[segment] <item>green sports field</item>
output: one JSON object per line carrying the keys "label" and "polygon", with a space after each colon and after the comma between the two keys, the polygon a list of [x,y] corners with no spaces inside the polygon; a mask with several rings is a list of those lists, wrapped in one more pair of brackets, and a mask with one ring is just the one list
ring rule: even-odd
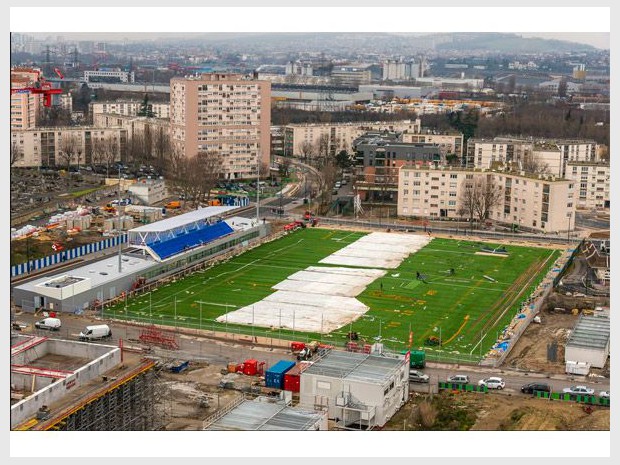
{"label": "green sports field", "polygon": [[[295,338],[305,340],[320,339],[338,345],[344,344],[348,330],[356,331],[368,344],[380,340],[393,349],[404,349],[409,346],[409,332],[413,335],[412,347],[422,347],[431,335],[441,339],[442,351],[477,356],[486,352],[496,340],[498,334],[508,323],[560,254],[557,250],[506,245],[508,256],[480,254],[482,246],[496,248],[498,244],[435,238],[426,246],[403,261],[400,266],[374,282],[357,298],[371,309],[355,322],[328,335],[308,334],[281,329],[251,328],[246,325],[226,325],[227,329],[263,336]],[[248,251],[228,261],[173,283],[164,284],[157,289],[104,310],[104,316],[179,326],[208,329],[224,329],[224,325],[214,321],[218,316],[258,301],[275,292],[271,287],[296,272],[317,264],[320,260],[362,237],[366,233],[316,228],[306,228]]]}

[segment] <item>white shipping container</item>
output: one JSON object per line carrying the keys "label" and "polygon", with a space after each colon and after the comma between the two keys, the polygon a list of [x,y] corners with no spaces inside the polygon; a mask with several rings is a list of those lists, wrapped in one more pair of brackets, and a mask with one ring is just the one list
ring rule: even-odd
{"label": "white shipping container", "polygon": [[586,362],[566,361],[566,367],[565,371],[569,374],[584,375],[584,376],[589,374],[591,364]]}

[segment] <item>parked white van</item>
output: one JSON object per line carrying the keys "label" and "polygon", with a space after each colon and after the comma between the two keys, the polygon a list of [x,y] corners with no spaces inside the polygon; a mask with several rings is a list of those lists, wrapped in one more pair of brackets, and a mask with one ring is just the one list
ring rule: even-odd
{"label": "parked white van", "polygon": [[98,325],[86,326],[80,333],[78,338],[82,341],[87,341],[108,338],[112,337],[112,332],[108,325],[103,324],[102,325]]}
{"label": "parked white van", "polygon": [[38,321],[34,324],[37,329],[44,329],[54,331],[58,331],[61,327],[61,320],[57,318],[48,317]]}

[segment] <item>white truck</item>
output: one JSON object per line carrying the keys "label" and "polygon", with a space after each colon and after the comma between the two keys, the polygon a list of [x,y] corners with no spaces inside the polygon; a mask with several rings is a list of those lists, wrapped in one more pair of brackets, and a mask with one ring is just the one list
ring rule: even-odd
{"label": "white truck", "polygon": [[52,331],[58,331],[61,327],[61,320],[57,318],[49,317],[38,321],[34,323],[36,329],[44,329]]}
{"label": "white truck", "polygon": [[112,336],[112,332],[109,326],[105,324],[97,325],[87,326],[80,332],[79,337],[79,341],[88,341],[109,338]]}

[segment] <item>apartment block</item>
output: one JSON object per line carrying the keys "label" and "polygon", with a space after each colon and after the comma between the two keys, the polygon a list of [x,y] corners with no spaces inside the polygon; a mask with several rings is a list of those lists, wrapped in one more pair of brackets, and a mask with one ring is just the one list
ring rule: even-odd
{"label": "apartment block", "polygon": [[610,207],[610,163],[605,163],[569,161],[567,165],[567,178],[573,180],[577,189],[576,196],[577,208],[582,209],[604,209]]}
{"label": "apartment block", "polygon": [[176,78],[171,79],[171,93],[170,116],[172,144],[187,157],[195,156],[199,152],[218,152],[224,159],[224,176],[228,179],[239,179],[257,176],[257,159],[266,165],[270,160],[270,98],[271,86],[269,82],[256,80],[241,74],[208,73],[190,77]]}
{"label": "apartment block", "polygon": [[[136,100],[115,100],[117,101],[99,102],[91,102],[89,105],[89,113],[91,116],[91,121],[94,121],[94,116],[100,114],[111,114],[127,116],[137,116],[144,102]],[[156,118],[170,118],[170,102],[149,102],[148,104],[150,107]]]}
{"label": "apartment block", "polygon": [[486,183],[494,186],[501,191],[501,199],[491,207],[488,219],[502,223],[515,225],[535,231],[552,232],[566,231],[574,228],[575,209],[577,204],[575,182],[549,175],[535,175],[529,176],[522,173],[492,171],[487,169],[447,168],[435,168],[419,164],[401,166],[398,183],[398,215],[403,217],[448,218],[464,218],[469,217],[463,204],[462,192],[468,187],[473,188],[474,184]]}
{"label": "apartment block", "polygon": [[405,143],[418,143],[435,144],[439,146],[444,155],[452,154],[456,155],[460,159],[462,158],[463,150],[463,134],[456,131],[437,131],[428,129],[424,129],[418,133],[411,133],[405,132],[402,136],[402,141]]}
{"label": "apartment block", "polygon": [[356,191],[362,201],[371,203],[376,201],[394,203],[397,199],[399,172],[400,168],[408,164],[417,163],[427,165],[443,164],[445,160],[439,147],[434,144],[408,144],[400,142],[396,134],[378,134],[369,133],[355,141],[355,185]]}
{"label": "apartment block", "polygon": [[41,71],[33,68],[11,68],[11,78],[10,123],[11,130],[17,130],[30,129],[35,127],[38,119],[43,108],[43,94],[35,94],[27,90],[28,88],[35,87],[39,81],[41,76]]}
{"label": "apartment block", "polygon": [[292,124],[285,126],[286,130],[292,132],[292,139],[293,155],[298,156],[303,155],[301,150],[304,145],[311,144],[316,149],[320,144],[322,139],[327,139],[329,153],[333,155],[342,150],[352,153],[354,150],[354,141],[369,131],[383,131],[405,133],[419,133],[421,121],[417,120],[409,120],[378,122],[340,123],[308,124]]}
{"label": "apartment block", "polygon": [[[103,164],[107,161],[117,161],[123,159],[126,150],[127,136],[127,130],[119,128],[74,127],[62,127],[36,128],[24,130],[15,130],[11,132],[11,144],[19,149],[21,156],[13,166],[22,167],[57,166]],[[109,150],[99,150],[106,142],[110,141]]]}
{"label": "apartment block", "polygon": [[496,163],[505,164],[515,164],[522,170],[534,163],[544,168],[545,173],[561,177],[567,177],[567,162],[578,161],[590,162],[597,161],[597,142],[588,140],[534,139],[530,138],[526,139],[497,137],[493,139],[472,139],[468,141],[466,163],[468,168],[492,168]]}

